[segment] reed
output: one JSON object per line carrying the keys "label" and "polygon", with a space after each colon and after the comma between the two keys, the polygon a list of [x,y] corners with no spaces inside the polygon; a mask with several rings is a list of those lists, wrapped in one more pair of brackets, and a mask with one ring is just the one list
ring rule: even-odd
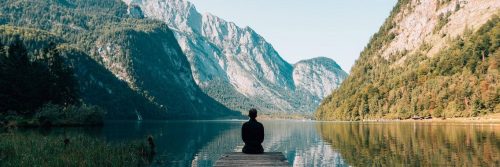
{"label": "reed", "polygon": [[90,166],[146,166],[152,162],[152,154],[144,154],[145,150],[149,150],[144,142],[118,143],[108,143],[101,139],[88,136],[84,134],[60,135],[43,135],[39,133],[13,132],[15,133],[0,133],[0,166]]}

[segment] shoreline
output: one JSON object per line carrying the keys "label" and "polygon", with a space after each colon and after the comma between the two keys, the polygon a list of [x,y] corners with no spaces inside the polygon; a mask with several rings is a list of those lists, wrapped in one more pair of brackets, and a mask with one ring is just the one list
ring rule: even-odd
{"label": "shoreline", "polygon": [[358,122],[449,122],[470,123],[500,123],[500,113],[495,113],[497,114],[491,114],[482,116],[474,117],[465,117],[445,118],[446,119],[440,118],[435,118],[416,120],[411,118],[409,119],[397,120],[399,119],[377,119],[363,120]]}

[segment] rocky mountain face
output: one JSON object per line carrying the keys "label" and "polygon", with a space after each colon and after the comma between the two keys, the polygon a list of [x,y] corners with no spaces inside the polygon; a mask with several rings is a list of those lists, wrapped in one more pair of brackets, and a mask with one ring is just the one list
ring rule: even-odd
{"label": "rocky mountain face", "polygon": [[329,120],[356,120],[385,118],[394,119],[405,119],[414,115],[421,116],[448,117],[467,117],[496,112],[500,111],[499,99],[498,68],[498,44],[500,28],[498,16],[500,7],[500,1],[488,0],[400,0],[382,27],[372,38],[353,68],[350,75],[338,90],[324,100],[316,113],[317,118]]}
{"label": "rocky mountain face", "polygon": [[332,65],[333,60],[321,61],[305,61],[292,65],[282,59],[275,49],[262,37],[249,27],[243,28],[210,14],[200,14],[192,4],[183,0],[124,0],[131,8],[139,6],[146,18],[150,18],[163,21],[172,28],[183,51],[188,58],[196,83],[209,95],[232,109],[245,111],[252,107],[256,107],[268,113],[288,113],[309,114],[315,110],[321,99],[335,88],[347,75],[339,66]]}
{"label": "rocky mountain face", "polygon": [[[429,56],[433,56],[448,44],[447,39],[452,39],[463,35],[466,29],[473,30],[477,30],[495,15],[500,7],[500,2],[489,0],[425,0],[423,1],[409,1],[406,5],[402,5],[402,10],[394,18],[392,22],[398,25],[388,30],[394,35],[394,39],[387,43],[385,47],[379,51],[382,57],[389,59],[402,52],[414,53],[423,45],[428,45],[427,52],[423,54]],[[402,62],[405,60],[400,60],[397,62]]]}
{"label": "rocky mountain face", "polygon": [[[336,62],[328,58],[320,57],[312,59],[300,61],[294,64],[293,79],[297,89],[302,91],[311,93],[315,97],[319,97],[318,101],[322,99],[332,92],[327,90],[335,90],[342,82],[347,76],[347,75]],[[329,77],[331,76],[338,76],[336,77]]]}
{"label": "rocky mountain face", "polygon": [[93,52],[97,59],[119,79],[127,82],[129,86],[158,106],[176,117],[185,118],[193,117],[198,118],[218,116],[224,116],[225,108],[202,92],[196,84],[192,76],[189,63],[178,45],[173,33],[165,26],[160,26],[150,30],[143,31],[131,29],[112,31],[99,37],[96,42]]}
{"label": "rocky mountain face", "polygon": [[[82,100],[88,103],[100,106],[106,109],[111,119],[209,119],[241,115],[238,113],[230,110],[205,94],[195,83],[188,60],[182,51],[172,31],[163,23],[142,18],[142,14],[140,8],[132,8],[120,1],[108,0],[67,0],[31,1],[27,0],[15,1],[8,0],[0,3],[0,24],[45,31],[63,40],[57,44],[66,46],[70,52],[64,53],[75,70],[75,74],[79,82]],[[36,33],[24,33],[23,35],[31,38],[38,39]],[[11,39],[18,39],[15,34]]]}

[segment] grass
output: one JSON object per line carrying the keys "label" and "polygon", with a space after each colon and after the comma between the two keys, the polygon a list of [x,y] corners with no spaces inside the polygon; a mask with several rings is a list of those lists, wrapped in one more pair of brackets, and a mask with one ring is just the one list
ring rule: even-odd
{"label": "grass", "polygon": [[[121,166],[146,166],[152,162],[152,156],[148,153],[144,143],[139,142],[115,144],[108,143],[100,139],[81,134],[74,134],[68,137],[63,135],[50,135],[46,136],[39,133],[27,132],[15,132],[11,133],[0,133],[0,166],[10,167],[11,166],[65,166]],[[65,145],[65,139],[69,139],[69,143]]]}
{"label": "grass", "polygon": [[4,114],[0,112],[0,127],[40,127],[63,126],[99,126],[103,125],[105,111],[98,107],[94,106],[85,105],[85,104],[78,106],[74,105],[62,106],[50,104],[46,104],[41,108],[37,110],[32,114],[22,114],[14,112],[10,113],[8,112]]}

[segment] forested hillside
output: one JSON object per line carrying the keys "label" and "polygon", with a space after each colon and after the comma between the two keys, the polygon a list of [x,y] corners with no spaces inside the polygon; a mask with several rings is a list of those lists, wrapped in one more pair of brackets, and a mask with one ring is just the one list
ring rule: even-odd
{"label": "forested hillside", "polygon": [[[500,112],[500,76],[498,63],[500,59],[500,20],[494,11],[498,12],[498,2],[491,1],[462,3],[458,1],[422,1],[400,0],[385,23],[373,37],[360,56],[347,79],[342,85],[323,101],[316,114],[317,118],[323,120],[356,120],[385,118],[390,119],[406,119],[414,115],[440,117],[469,117],[492,113]],[[419,19],[412,14],[428,14],[420,11],[430,11],[429,19],[423,18],[425,28],[417,29],[411,22]],[[422,34],[430,29],[429,35],[418,38],[410,38],[413,32]],[[415,28],[401,28],[407,23]],[[489,22],[483,23],[484,18],[489,18]],[[405,21],[405,17],[413,17]],[[409,45],[412,41],[417,45]],[[456,32],[459,28],[464,31]]]}
{"label": "forested hillside", "polygon": [[204,94],[196,85],[192,77],[188,62],[171,31],[164,23],[140,18],[128,14],[128,6],[121,1],[109,0],[48,0],[44,1],[16,0],[7,0],[0,3],[0,25],[2,25],[2,40],[5,44],[14,43],[19,41],[25,44],[30,52],[34,55],[50,43],[55,43],[65,59],[65,64],[73,67],[80,94],[78,98],[87,103],[102,107],[108,111],[108,119],[139,119],[208,118],[214,118],[223,116],[238,115]]}

